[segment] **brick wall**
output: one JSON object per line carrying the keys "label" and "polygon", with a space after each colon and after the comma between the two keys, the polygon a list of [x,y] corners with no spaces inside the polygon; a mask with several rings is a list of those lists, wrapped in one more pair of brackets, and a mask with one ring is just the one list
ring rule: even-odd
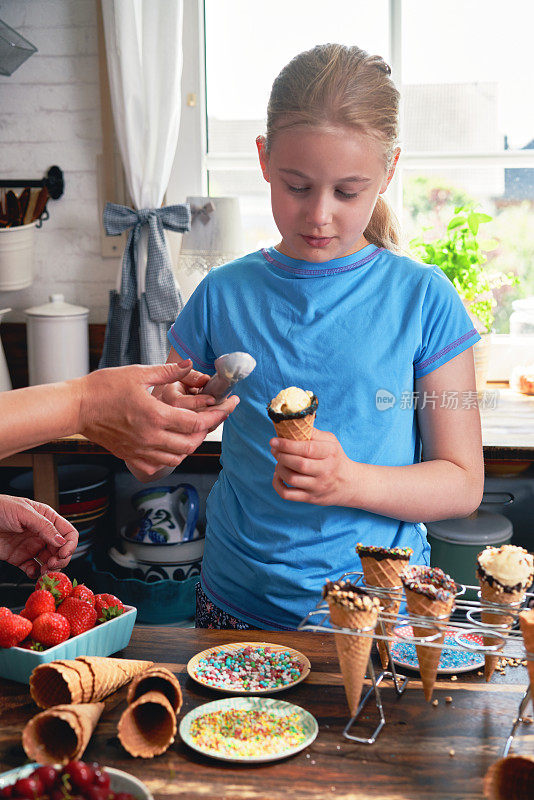
{"label": "brick wall", "polygon": [[0,308],[11,307],[10,321],[24,320],[23,309],[46,301],[50,292],[63,292],[67,301],[88,306],[90,310],[90,322],[106,322],[108,293],[115,285],[119,260],[101,258],[96,157],[102,149],[97,41],[96,0],[0,0],[0,18],[36,46],[39,50],[9,77],[0,75],[0,176],[7,178],[42,178],[51,165],[56,164],[64,171],[65,193],[59,200],[48,202],[50,218],[36,234],[35,280],[30,288],[13,292],[0,292]]}

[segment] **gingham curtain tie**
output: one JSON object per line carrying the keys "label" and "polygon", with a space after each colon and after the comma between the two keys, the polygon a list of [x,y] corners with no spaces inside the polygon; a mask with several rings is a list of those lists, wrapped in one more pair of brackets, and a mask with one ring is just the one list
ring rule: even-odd
{"label": "gingham curtain tie", "polygon": [[132,310],[137,302],[137,252],[140,233],[143,226],[148,224],[148,243],[145,291],[148,309],[151,320],[165,322],[175,318],[182,306],[172,271],[168,250],[164,234],[164,228],[182,233],[188,231],[191,225],[191,212],[188,204],[174,205],[160,208],[135,210],[126,206],[107,202],[103,214],[103,222],[107,235],[119,235],[126,230],[130,231],[122,262],[120,302],[122,309]]}

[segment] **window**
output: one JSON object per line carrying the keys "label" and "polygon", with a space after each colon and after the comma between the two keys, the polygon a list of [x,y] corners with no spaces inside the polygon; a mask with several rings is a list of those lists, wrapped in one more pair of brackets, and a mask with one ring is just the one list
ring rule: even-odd
{"label": "window", "polygon": [[449,0],[445,3],[430,3],[426,0],[305,0],[271,0],[267,3],[245,0],[204,0],[207,142],[204,164],[210,195],[236,195],[240,198],[247,251],[276,242],[278,235],[270,215],[268,191],[259,171],[254,141],[265,128],[265,108],[273,78],[294,54],[319,42],[356,43],[368,51],[380,53],[393,67],[393,76],[404,100],[401,133],[402,154],[395,188],[389,188],[389,199],[403,221],[406,244],[427,225],[442,226],[456,205],[469,199],[494,218],[487,226],[487,238],[496,238],[497,246],[487,257],[496,268],[517,273],[522,283],[500,290],[496,331],[507,333],[512,300],[534,294],[534,73],[531,68],[531,33],[534,27],[534,5],[528,0]]}

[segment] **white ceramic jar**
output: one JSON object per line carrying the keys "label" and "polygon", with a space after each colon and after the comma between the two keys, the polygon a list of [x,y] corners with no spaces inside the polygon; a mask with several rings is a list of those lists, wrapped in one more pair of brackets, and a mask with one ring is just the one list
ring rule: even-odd
{"label": "white ceramic jar", "polygon": [[52,294],[49,303],[24,310],[27,318],[29,380],[30,386],[66,380],[83,376],[89,372],[89,351],[88,318],[89,309],[66,303],[62,294]]}

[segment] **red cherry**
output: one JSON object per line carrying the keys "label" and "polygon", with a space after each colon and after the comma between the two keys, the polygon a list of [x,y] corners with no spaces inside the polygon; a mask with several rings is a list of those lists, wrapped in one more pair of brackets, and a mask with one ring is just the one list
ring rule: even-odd
{"label": "red cherry", "polygon": [[85,791],[85,800],[108,800],[109,792],[108,788],[98,786],[94,785],[88,787]]}
{"label": "red cherry", "polygon": [[60,786],[56,786],[50,790],[49,795],[49,800],[65,800],[65,795],[62,788]]}
{"label": "red cherry", "polygon": [[132,794],[125,792],[119,792],[114,795],[115,800],[135,800],[135,798]]}
{"label": "red cherry", "polygon": [[58,771],[53,767],[49,765],[44,765],[33,771],[32,775],[39,778],[45,791],[53,787],[56,781],[58,775]]}
{"label": "red cherry", "polygon": [[8,785],[0,789],[0,797],[3,798],[11,798],[12,796],[13,785]]}
{"label": "red cherry", "polygon": [[62,774],[68,774],[73,787],[80,790],[84,790],[93,784],[94,772],[91,766],[82,761],[69,761],[62,770]]}
{"label": "red cherry", "polygon": [[104,790],[109,790],[110,784],[110,777],[108,773],[96,763],[92,765],[94,774],[93,783],[96,787],[106,789]]}
{"label": "red cherry", "polygon": [[32,800],[37,796],[43,793],[44,788],[40,779],[32,774],[24,778],[17,780],[13,787],[13,796],[19,798],[29,798]]}

